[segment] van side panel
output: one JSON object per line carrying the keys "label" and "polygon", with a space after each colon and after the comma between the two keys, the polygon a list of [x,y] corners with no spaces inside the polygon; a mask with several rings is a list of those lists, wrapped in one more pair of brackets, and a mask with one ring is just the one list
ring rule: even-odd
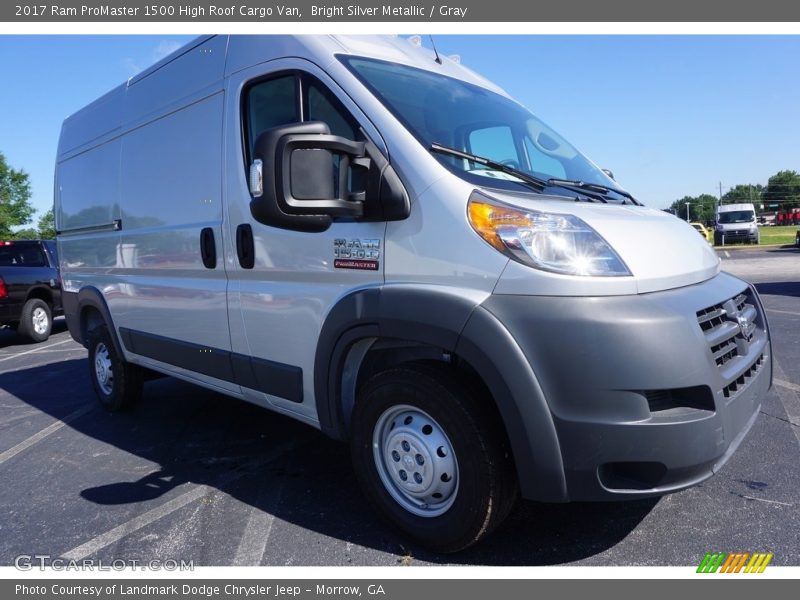
{"label": "van side panel", "polygon": [[58,191],[60,198],[55,216],[57,230],[67,231],[79,228],[106,226],[120,218],[118,201],[119,197],[119,167],[121,147],[120,139],[116,139],[64,161],[58,167]]}
{"label": "van side panel", "polygon": [[148,121],[167,112],[187,105],[197,97],[222,89],[222,81],[224,73],[227,36],[216,36],[195,47],[190,48],[184,53],[155,71],[148,70],[133,78],[129,84],[125,102],[125,119],[128,126],[137,124],[141,121]]}
{"label": "van side panel", "polygon": [[[121,142],[117,139],[75,156],[60,163],[57,168],[56,208],[55,213],[56,229],[65,235],[59,236],[59,252],[62,269],[62,276],[69,291],[96,280],[89,274],[97,272],[97,268],[115,268],[117,261],[119,234],[114,228],[113,222],[120,218],[119,195],[119,169]],[[80,233],[88,228],[97,228],[95,233]]]}
{"label": "van side panel", "polygon": [[[226,280],[222,257],[222,211],[221,192],[223,95],[219,93],[126,134],[122,143],[121,204],[122,233],[119,272],[126,309],[115,316],[116,324],[134,330],[225,350],[231,349],[227,323]],[[217,266],[212,270],[203,265],[200,249],[200,231],[205,228],[213,229],[217,252]]]}
{"label": "van side panel", "polygon": [[58,153],[59,160],[69,153],[74,153],[98,144],[105,138],[118,134],[122,125],[124,100],[126,94],[127,84],[121,84],[103,96],[66,119],[63,124],[59,140]]}

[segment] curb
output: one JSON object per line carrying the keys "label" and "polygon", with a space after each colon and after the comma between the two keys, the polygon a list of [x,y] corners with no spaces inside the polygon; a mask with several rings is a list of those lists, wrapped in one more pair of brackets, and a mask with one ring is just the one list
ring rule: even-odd
{"label": "curb", "polygon": [[798,248],[794,243],[790,244],[741,245],[711,246],[716,251],[722,250],[729,251],[734,251],[738,252],[743,251],[755,251],[765,249],[784,249]]}

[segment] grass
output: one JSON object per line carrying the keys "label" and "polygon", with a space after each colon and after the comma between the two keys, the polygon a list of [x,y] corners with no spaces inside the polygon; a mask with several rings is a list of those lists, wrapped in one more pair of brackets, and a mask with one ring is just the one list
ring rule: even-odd
{"label": "grass", "polygon": [[796,234],[799,228],[796,226],[775,226],[773,227],[760,227],[760,241],[762,245],[773,244],[795,244]]}
{"label": "grass", "polygon": [[781,245],[794,244],[796,239],[796,233],[800,227],[796,226],[772,226],[768,227],[759,227],[760,235],[760,245]]}

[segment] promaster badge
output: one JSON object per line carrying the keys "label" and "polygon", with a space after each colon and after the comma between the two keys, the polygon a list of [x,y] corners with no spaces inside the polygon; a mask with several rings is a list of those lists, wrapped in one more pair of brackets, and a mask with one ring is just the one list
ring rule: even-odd
{"label": "promaster badge", "polygon": [[375,271],[379,270],[380,246],[380,239],[363,239],[356,238],[352,239],[334,239],[334,267],[344,269],[368,270]]}

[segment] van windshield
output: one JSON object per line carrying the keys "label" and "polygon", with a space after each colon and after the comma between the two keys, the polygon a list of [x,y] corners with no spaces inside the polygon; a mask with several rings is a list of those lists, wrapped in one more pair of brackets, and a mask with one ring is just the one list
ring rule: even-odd
{"label": "van windshield", "polygon": [[[544,180],[552,179],[573,180],[619,189],[619,185],[554,131],[516,102],[484,88],[456,79],[413,67],[371,59],[348,57],[340,58],[406,128],[428,149],[435,143],[490,159]],[[435,157],[457,174],[474,184],[518,190],[523,183],[511,174],[461,158],[437,153]],[[574,197],[575,192],[548,186],[547,193],[564,194]]]}
{"label": "van windshield", "polygon": [[723,224],[741,223],[750,222],[754,219],[754,215],[753,211],[745,210],[740,211],[732,211],[719,213],[718,223]]}

